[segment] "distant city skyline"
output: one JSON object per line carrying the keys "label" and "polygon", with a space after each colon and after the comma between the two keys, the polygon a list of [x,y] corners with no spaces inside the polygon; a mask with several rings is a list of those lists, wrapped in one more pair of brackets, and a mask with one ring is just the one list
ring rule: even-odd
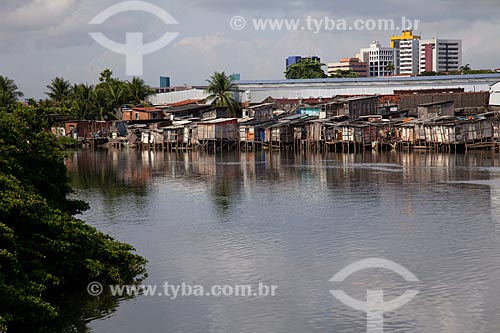
{"label": "distant city skyline", "polygon": [[[416,34],[431,38],[461,39],[463,43],[463,64],[470,64],[472,68],[500,68],[500,39],[490,38],[500,25],[500,8],[496,0],[481,0],[473,2],[444,0],[436,1],[425,0],[417,5],[386,0],[367,2],[358,0],[319,2],[300,0],[292,2],[281,0],[271,2],[260,0],[251,2],[222,0],[209,2],[198,0],[152,0],[148,2],[161,7],[175,18],[180,24],[167,26],[157,18],[145,13],[121,13],[98,28],[110,39],[123,44],[126,32],[143,32],[145,42],[154,41],[166,32],[179,32],[178,37],[162,50],[144,57],[144,79],[150,86],[158,86],[160,76],[170,76],[172,85],[202,85],[214,71],[224,71],[228,74],[241,73],[241,79],[282,79],[284,70],[283,60],[292,55],[319,55],[325,64],[353,55],[361,48],[378,39],[387,47],[391,36],[402,31],[323,31],[316,33],[309,31],[257,31],[248,26],[240,31],[230,27],[231,18],[237,15],[246,18],[283,18],[328,17],[351,20],[388,18],[398,20],[403,17],[421,20]],[[125,58],[102,47],[89,36],[89,32],[95,32],[97,27],[88,25],[89,21],[107,7],[120,2],[115,0],[90,0],[83,2],[72,0],[5,0],[0,3],[0,74],[12,78],[27,97],[44,98],[45,86],[57,75],[73,82],[96,83],[101,71],[108,67],[121,79],[130,79],[125,74]]]}

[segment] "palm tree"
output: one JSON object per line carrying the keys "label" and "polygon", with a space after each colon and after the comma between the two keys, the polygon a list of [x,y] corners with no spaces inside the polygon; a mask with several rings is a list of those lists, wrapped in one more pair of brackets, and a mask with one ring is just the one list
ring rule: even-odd
{"label": "palm tree", "polygon": [[107,95],[109,99],[109,107],[116,115],[120,109],[122,105],[127,104],[128,100],[129,91],[127,85],[122,82],[117,82],[116,84],[112,84],[108,85],[107,90]]}
{"label": "palm tree", "polygon": [[[94,93],[94,98],[101,120],[106,117],[119,118],[121,106],[129,102],[130,91],[128,82],[123,82],[113,76],[113,71],[107,69],[102,72],[99,79],[100,83],[96,85]],[[135,80],[138,85],[138,80]]]}
{"label": "palm tree", "polygon": [[394,74],[395,68],[394,64],[391,62],[386,66],[386,70],[392,74]]}
{"label": "palm tree", "polygon": [[132,81],[126,81],[128,89],[130,100],[131,103],[135,104],[139,104],[144,101],[145,101],[147,97],[155,93],[155,91],[145,84],[144,80],[138,77],[133,76]]}
{"label": "palm tree", "polygon": [[17,86],[12,79],[7,78],[9,77],[0,76],[0,107],[7,107],[15,103],[19,98],[25,95],[20,91],[19,91]]}
{"label": "palm tree", "polygon": [[119,118],[120,116],[119,112],[122,106],[128,102],[129,92],[128,87],[124,82],[117,80],[112,80],[108,82],[99,83],[94,91],[93,97],[94,103],[96,106],[99,114],[99,118],[103,120],[107,117],[115,118]]}
{"label": "palm tree", "polygon": [[235,114],[239,107],[234,98],[233,91],[236,89],[232,82],[232,79],[225,74],[225,72],[215,72],[208,81],[209,84],[205,91],[206,93],[210,94],[207,99],[212,101],[211,104],[217,107],[228,107],[231,113]]}
{"label": "palm tree", "polygon": [[56,78],[52,80],[50,84],[46,86],[49,90],[49,91],[45,93],[50,98],[55,101],[55,102],[60,103],[66,99],[71,93],[71,86],[70,82],[61,77],[56,77]]}
{"label": "palm tree", "polygon": [[74,112],[78,119],[92,119],[94,109],[95,109],[93,101],[93,94],[94,86],[86,84],[75,84],[72,88],[72,100],[71,98],[73,112]]}
{"label": "palm tree", "polygon": [[95,119],[104,120],[104,115],[108,114],[107,113],[107,109],[108,101],[106,94],[106,92],[102,89],[97,89],[97,88],[93,90],[91,94],[91,98],[93,106],[93,110],[95,111]]}
{"label": "palm tree", "polygon": [[469,71],[471,71],[472,70],[470,66],[470,64],[468,64],[461,66],[459,69],[459,71],[463,73]]}

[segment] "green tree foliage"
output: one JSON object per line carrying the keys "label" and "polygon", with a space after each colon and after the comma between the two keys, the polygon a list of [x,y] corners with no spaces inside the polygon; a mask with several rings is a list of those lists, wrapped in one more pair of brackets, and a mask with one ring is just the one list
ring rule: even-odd
{"label": "green tree foliage", "polygon": [[102,72],[99,79],[100,83],[96,85],[96,89],[95,97],[99,112],[99,115],[102,121],[106,118],[117,118],[120,107],[129,102],[129,97],[128,88],[126,83],[113,76],[113,71],[107,69]]}
{"label": "green tree foliage", "polygon": [[386,70],[389,72],[394,73],[395,69],[396,69],[393,63],[391,62],[389,62],[386,67]]}
{"label": "green tree foliage", "polygon": [[70,96],[71,92],[71,86],[70,82],[61,77],[56,77],[51,81],[49,85],[47,85],[48,92],[45,93],[47,96],[58,104],[62,103]]}
{"label": "green tree foliage", "polygon": [[418,74],[421,76],[432,76],[453,75],[466,75],[485,74],[493,74],[496,72],[490,69],[472,69],[470,65],[466,64],[462,66],[457,70],[446,72],[425,72]]}
{"label": "green tree foliage", "polygon": [[464,71],[463,70],[463,74],[469,75],[476,74],[495,74],[496,72],[490,69],[476,69],[478,70],[470,69],[472,70]]}
{"label": "green tree foliage", "polygon": [[144,104],[147,97],[155,93],[140,77],[133,77],[131,81],[123,81],[113,76],[113,72],[106,68],[100,75],[98,84],[94,85],[84,84],[73,84],[61,77],[57,77],[50,82],[47,86],[48,90],[46,93],[49,98],[45,103],[50,103],[51,112],[72,117],[77,120],[95,120],[116,119],[120,117],[121,106],[125,104],[137,105]]}
{"label": "green tree foliage", "polygon": [[0,172],[13,176],[45,198],[53,206],[72,214],[80,213],[88,207],[82,202],[66,199],[71,192],[66,176],[66,167],[61,161],[61,155],[52,135],[44,130],[44,124],[37,115],[32,108],[20,106],[15,111],[15,115],[4,115],[0,120]]}
{"label": "green tree foliage", "polygon": [[351,70],[341,70],[339,69],[329,76],[332,78],[357,78],[359,77],[357,73]]}
{"label": "green tree foliage", "polygon": [[134,76],[131,81],[126,82],[128,90],[129,101],[133,104],[140,104],[144,102],[148,96],[152,95],[156,92],[145,84],[144,80],[138,77]]}
{"label": "green tree foliage", "polygon": [[94,86],[86,84],[75,84],[72,88],[71,109],[77,120],[82,120],[95,118],[96,112],[96,104],[94,100]]}
{"label": "green tree foliage", "polygon": [[441,74],[436,73],[438,72],[430,71],[426,71],[421,73],[420,72],[419,76],[436,76]]}
{"label": "green tree foliage", "polygon": [[22,92],[18,90],[17,86],[12,79],[0,75],[0,107],[5,107],[3,108],[9,109],[17,102],[19,98],[24,96]]}
{"label": "green tree foliage", "polygon": [[470,71],[473,69],[470,66],[470,64],[466,64],[462,66],[459,69],[459,71],[464,72]]}
{"label": "green tree foliage", "polygon": [[326,65],[309,59],[305,59],[298,62],[298,63],[290,65],[285,72],[286,79],[310,79],[325,78],[327,77],[325,73],[321,67]]}
{"label": "green tree foliage", "polygon": [[132,283],[145,274],[145,259],[137,255],[130,245],[118,242],[72,216],[87,207],[84,203],[66,199],[71,190],[67,183],[67,176],[62,155],[53,136],[44,130],[32,107],[20,106],[12,113],[0,112],[0,332],[6,327],[14,331],[29,331],[58,318],[61,312],[57,302],[52,301],[59,295],[76,290],[83,290],[90,281],[114,284]]}
{"label": "green tree foliage", "polygon": [[452,74],[462,74],[466,75],[477,74],[492,74],[496,72],[490,69],[472,69],[470,65],[469,64],[465,64],[459,68],[459,70]]}
{"label": "green tree foliage", "polygon": [[212,101],[211,104],[217,107],[227,107],[232,114],[236,114],[239,109],[239,105],[237,103],[234,99],[234,95],[235,87],[232,81],[231,77],[227,76],[224,72],[215,72],[208,81],[208,86],[205,91],[210,95],[206,98]]}

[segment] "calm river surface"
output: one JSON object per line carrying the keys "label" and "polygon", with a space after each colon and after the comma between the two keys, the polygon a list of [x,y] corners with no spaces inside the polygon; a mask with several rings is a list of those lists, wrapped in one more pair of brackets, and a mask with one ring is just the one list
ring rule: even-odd
{"label": "calm river surface", "polygon": [[[102,333],[125,332],[282,332],[293,333],[316,332],[366,333],[366,313],[349,307],[333,297],[329,290],[338,289],[365,303],[368,289],[383,290],[385,300],[395,299],[409,289],[420,290],[419,294],[407,304],[384,315],[384,332],[500,332],[500,160],[500,156],[488,152],[458,155],[384,153],[307,155],[260,152],[219,156],[197,153],[177,154],[124,150],[120,151],[78,151],[68,157],[67,164],[76,196],[90,203],[91,209],[80,217],[90,224],[120,240],[131,244],[149,260],[147,285],[201,285],[208,289],[215,285],[265,284],[278,286],[275,296],[177,296],[140,296],[120,301],[117,307],[88,320],[89,331]],[[383,258],[402,265],[416,276],[420,282],[409,282],[390,270],[378,268],[365,269],[349,276],[342,282],[328,282],[334,275],[348,265],[367,258]]]}

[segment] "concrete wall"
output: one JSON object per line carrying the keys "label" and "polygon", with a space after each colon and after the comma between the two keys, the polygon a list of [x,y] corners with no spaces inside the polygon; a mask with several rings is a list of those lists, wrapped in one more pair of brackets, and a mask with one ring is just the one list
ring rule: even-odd
{"label": "concrete wall", "polygon": [[429,118],[445,116],[454,116],[454,111],[455,111],[454,107],[453,102],[448,102],[446,103],[445,103],[433,105],[418,106],[418,117],[421,118]]}
{"label": "concrete wall", "polygon": [[277,99],[286,98],[293,99],[315,97],[315,98],[322,97],[327,98],[339,95],[371,95],[375,94],[390,95],[396,90],[442,89],[453,88],[462,88],[467,92],[489,92],[491,86],[500,80],[500,74],[491,74],[487,75],[465,75],[430,77],[405,77],[375,78],[343,79],[292,80],[268,81],[240,81],[234,82],[240,91],[239,98],[241,102],[261,103],[265,99],[270,96]]}
{"label": "concrete wall", "polygon": [[175,92],[161,93],[153,95],[147,98],[147,102],[148,102],[154,105],[162,105],[176,103],[187,100],[192,99],[204,99],[208,97],[204,90],[200,89],[190,89],[192,90],[179,91]]}
{"label": "concrete wall", "polygon": [[418,105],[422,104],[445,101],[453,101],[456,109],[469,108],[487,108],[490,95],[488,92],[483,92],[475,93],[470,93],[437,94],[400,95],[400,109],[413,111],[417,110]]}

